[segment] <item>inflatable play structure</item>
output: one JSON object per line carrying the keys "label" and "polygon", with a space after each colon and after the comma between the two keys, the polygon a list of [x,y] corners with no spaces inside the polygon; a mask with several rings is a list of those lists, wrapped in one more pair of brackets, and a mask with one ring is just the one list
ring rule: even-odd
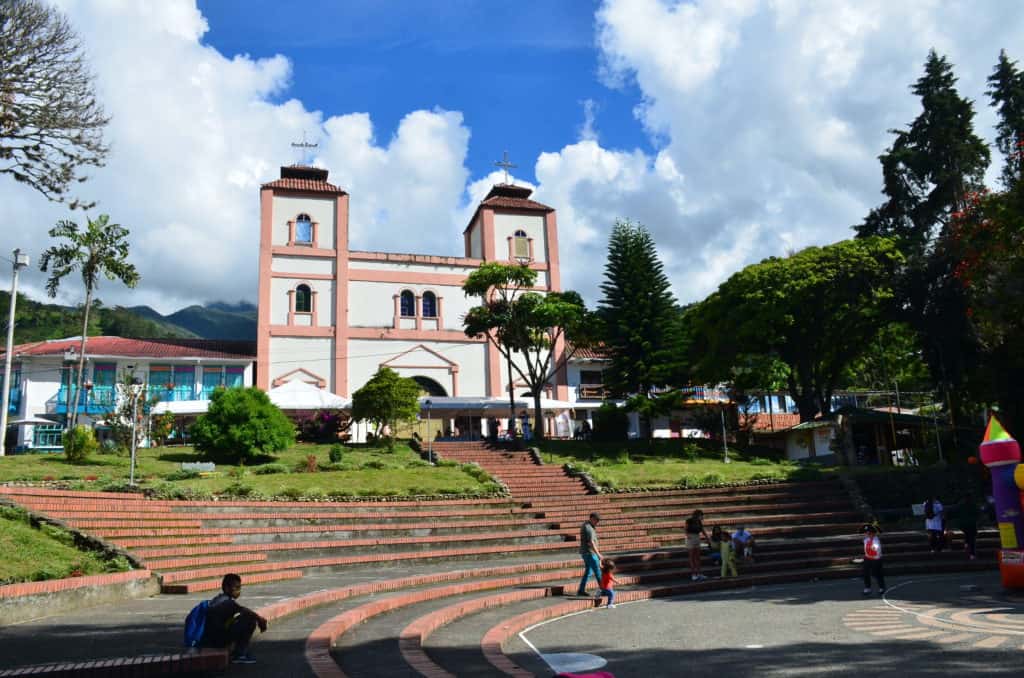
{"label": "inflatable play structure", "polygon": [[1021,452],[1017,441],[1011,437],[996,418],[991,416],[983,440],[979,448],[981,461],[991,471],[993,495],[1000,538],[1001,548],[999,560],[1002,583],[1004,587],[1012,589],[1024,589],[1024,491],[1024,467],[1021,463]]}

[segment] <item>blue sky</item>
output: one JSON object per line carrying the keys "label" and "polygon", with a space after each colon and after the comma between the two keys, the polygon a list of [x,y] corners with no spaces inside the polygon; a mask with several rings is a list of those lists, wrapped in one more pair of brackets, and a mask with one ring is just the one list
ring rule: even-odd
{"label": "blue sky", "polygon": [[[112,150],[106,166],[93,171],[78,195],[132,230],[132,257],[143,277],[136,291],[102,283],[98,293],[107,304],[148,304],[166,313],[194,302],[256,300],[259,187],[296,159],[289,144],[305,134],[320,144],[312,158],[350,193],[350,243],[354,249],[449,255],[463,254],[462,230],[479,200],[502,175],[493,165],[506,148],[517,165],[513,179],[534,186],[536,199],[557,208],[563,285],[596,304],[609,233],[617,218],[647,225],[679,302],[700,301],[738,269],[767,257],[843,239],[882,198],[878,157],[892,141],[887,130],[909,125],[921,108],[909,91],[932,47],[951,59],[961,94],[975,100],[976,131],[991,140],[994,117],[985,95],[985,81],[1003,48],[1024,62],[1024,14],[1017,3],[1000,0],[677,0],[369,2],[271,2],[267,0],[48,0],[64,12],[82,40],[104,108],[112,118],[106,134]],[[0,250],[24,249],[37,261],[58,218],[83,218],[9,180],[0,184],[0,203],[13,229],[0,229]],[[43,277],[33,269],[22,280],[30,295],[42,297]],[[82,295],[69,285],[59,300],[76,304]],[[1001,159],[993,153],[993,180]]]}
{"label": "blue sky", "polygon": [[595,44],[595,3],[586,0],[512,3],[459,1],[430,3],[403,1],[295,4],[267,1],[214,0],[198,3],[210,26],[202,41],[224,53],[267,57],[285,53],[293,63],[291,86],[276,99],[300,98],[305,105],[329,113],[372,112],[378,136],[389,137],[409,110],[438,108],[461,111],[472,134],[466,165],[475,177],[488,173],[507,148],[519,176],[536,184],[530,161],[543,151],[560,149],[585,124],[585,101],[592,101],[603,145],[613,148],[640,148],[651,152],[652,142],[632,113],[642,94],[632,82],[612,89],[599,81],[600,55]]}

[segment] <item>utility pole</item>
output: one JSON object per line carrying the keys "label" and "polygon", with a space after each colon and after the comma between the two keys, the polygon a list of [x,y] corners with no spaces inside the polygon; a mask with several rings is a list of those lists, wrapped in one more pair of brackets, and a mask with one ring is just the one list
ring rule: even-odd
{"label": "utility pole", "polygon": [[19,273],[21,269],[27,267],[29,263],[29,255],[21,253],[20,249],[14,249],[13,254],[13,267],[12,284],[9,309],[9,318],[7,332],[4,371],[2,390],[2,407],[0,407],[0,456],[4,456],[6,449],[6,436],[11,383],[11,376],[14,341],[15,314]]}

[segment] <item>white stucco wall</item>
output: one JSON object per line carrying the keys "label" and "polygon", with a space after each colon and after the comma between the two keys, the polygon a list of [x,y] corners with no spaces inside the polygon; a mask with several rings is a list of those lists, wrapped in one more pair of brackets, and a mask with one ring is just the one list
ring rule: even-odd
{"label": "white stucco wall", "polygon": [[444,329],[461,329],[461,319],[472,305],[472,300],[466,298],[460,287],[440,285],[412,285],[406,284],[357,281],[350,281],[349,286],[349,309],[348,322],[351,327],[389,327],[393,326],[394,310],[394,296],[407,289],[420,296],[427,291],[433,292],[441,300],[441,310]]}
{"label": "white stucco wall", "polygon": [[275,325],[286,325],[289,307],[288,292],[294,289],[299,284],[308,284],[312,290],[317,293],[316,304],[318,319],[318,326],[328,327],[334,324],[334,312],[333,281],[327,280],[308,280],[285,278],[275,278],[271,280],[270,311],[270,324]]}
{"label": "white stucco wall", "polygon": [[287,222],[293,220],[301,213],[308,214],[313,221],[319,224],[317,231],[317,247],[330,249],[334,247],[335,212],[336,202],[333,196],[328,198],[296,197],[292,196],[274,195],[272,206],[272,219],[273,229],[272,244],[276,246],[287,245],[288,239],[288,227]]}
{"label": "white stucco wall", "polygon": [[334,275],[335,259],[320,257],[298,257],[275,255],[272,260],[272,272],[323,275]]}
{"label": "white stucco wall", "polygon": [[534,261],[543,262],[547,261],[544,220],[543,216],[531,216],[500,214],[494,214],[495,246],[496,259],[505,260],[509,258],[509,250],[507,238],[512,237],[517,230],[523,230],[533,242]]}
{"label": "white stucco wall", "polygon": [[470,251],[469,256],[475,258],[483,258],[482,240],[481,233],[482,233],[482,229],[479,217],[474,220],[470,233]]}
{"label": "white stucco wall", "polygon": [[327,383],[327,389],[334,383],[333,366],[333,338],[309,337],[270,337],[270,348],[269,382],[284,374],[300,369],[304,369],[323,378]]}
{"label": "white stucco wall", "polygon": [[405,377],[422,376],[429,377],[449,389],[451,384],[447,368],[435,369],[428,367],[444,365],[436,357],[414,349],[421,345],[425,346],[458,365],[459,396],[486,396],[486,349],[484,344],[476,343],[389,341],[376,340],[349,340],[348,345],[348,379],[350,394],[357,390],[369,380],[382,364],[386,363]]}
{"label": "white stucco wall", "polygon": [[436,274],[446,274],[466,276],[476,270],[476,266],[447,265],[443,264],[413,263],[378,261],[362,261],[358,259],[351,261],[349,268],[352,275],[358,275],[358,270],[389,271]]}

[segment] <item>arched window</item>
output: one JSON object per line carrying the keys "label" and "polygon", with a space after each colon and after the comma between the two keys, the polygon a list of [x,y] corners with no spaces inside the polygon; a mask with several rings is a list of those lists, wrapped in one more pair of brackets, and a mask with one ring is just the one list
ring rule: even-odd
{"label": "arched window", "polygon": [[435,294],[428,291],[423,294],[421,302],[422,304],[422,316],[425,318],[437,318],[437,300]]}
{"label": "arched window", "polygon": [[295,288],[295,312],[300,313],[310,313],[312,310],[312,304],[311,291],[309,285],[301,284]]}
{"label": "arched window", "polygon": [[295,227],[295,243],[311,244],[313,239],[312,226],[312,222],[308,214],[301,214],[296,218]]}
{"label": "arched window", "polygon": [[406,290],[401,293],[400,300],[400,312],[402,317],[416,317],[416,309],[415,298],[412,292],[408,290]]}
{"label": "arched window", "polygon": [[518,230],[514,232],[513,251],[513,256],[517,259],[530,259],[530,254],[529,241],[526,232],[522,230]]}

